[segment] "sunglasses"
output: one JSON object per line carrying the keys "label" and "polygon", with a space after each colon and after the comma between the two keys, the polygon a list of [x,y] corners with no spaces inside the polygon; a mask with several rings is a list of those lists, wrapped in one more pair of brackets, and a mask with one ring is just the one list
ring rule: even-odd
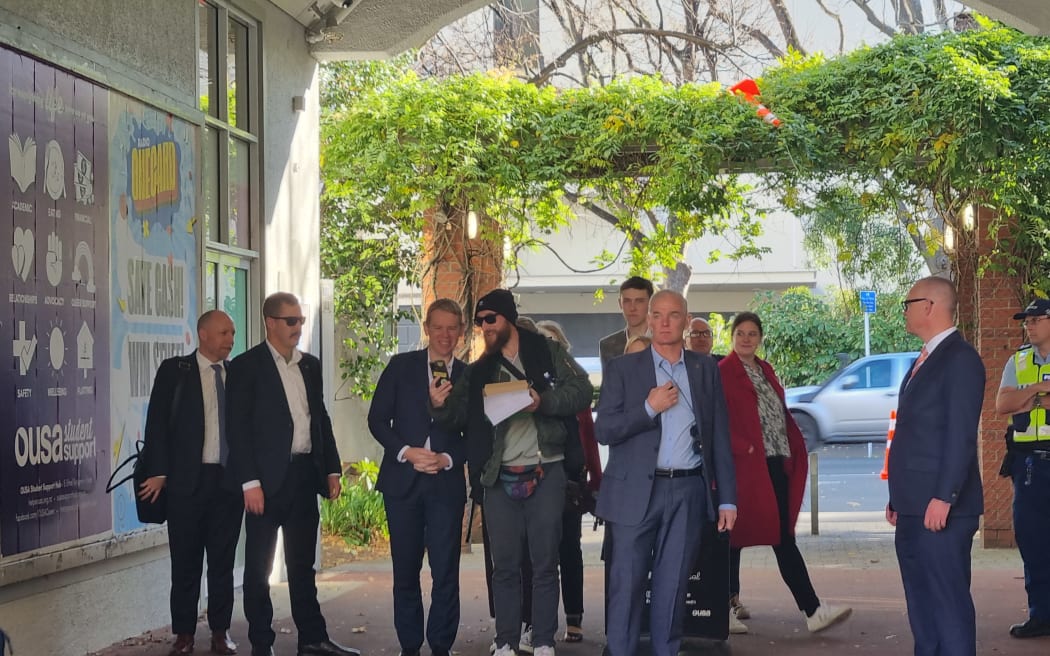
{"label": "sunglasses", "polygon": [[285,322],[286,326],[290,327],[294,327],[301,324],[305,324],[306,318],[303,316],[272,316],[271,319],[277,320],[281,320]]}
{"label": "sunglasses", "polygon": [[498,314],[494,313],[481,317],[475,317],[473,321],[475,326],[480,327],[484,324],[494,324],[497,320]]}

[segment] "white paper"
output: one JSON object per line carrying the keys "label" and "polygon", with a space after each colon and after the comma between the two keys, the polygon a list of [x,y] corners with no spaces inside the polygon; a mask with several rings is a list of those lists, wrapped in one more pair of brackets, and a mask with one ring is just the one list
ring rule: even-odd
{"label": "white paper", "polygon": [[490,422],[494,425],[498,424],[522,409],[531,405],[533,401],[528,389],[518,391],[487,395],[484,398],[484,411]]}

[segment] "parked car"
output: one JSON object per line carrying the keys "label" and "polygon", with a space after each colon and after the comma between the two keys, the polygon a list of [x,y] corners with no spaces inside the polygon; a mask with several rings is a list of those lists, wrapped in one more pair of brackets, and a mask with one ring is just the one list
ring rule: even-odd
{"label": "parked car", "polygon": [[918,352],[902,352],[863,357],[842,368],[821,385],[789,388],[785,390],[787,405],[806,438],[808,448],[812,450],[824,443],[849,442],[886,441],[891,411],[896,409],[900,386],[917,356]]}

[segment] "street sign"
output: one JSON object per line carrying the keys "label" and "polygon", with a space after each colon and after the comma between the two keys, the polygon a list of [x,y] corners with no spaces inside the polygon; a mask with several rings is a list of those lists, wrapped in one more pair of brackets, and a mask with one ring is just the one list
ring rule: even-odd
{"label": "street sign", "polygon": [[865,314],[874,314],[876,311],[876,295],[875,291],[859,291],[860,303]]}

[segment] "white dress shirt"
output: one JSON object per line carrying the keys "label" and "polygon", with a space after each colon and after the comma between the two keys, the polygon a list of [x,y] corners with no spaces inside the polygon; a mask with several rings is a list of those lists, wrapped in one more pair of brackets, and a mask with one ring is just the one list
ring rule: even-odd
{"label": "white dress shirt", "polygon": [[299,364],[302,359],[302,353],[297,349],[293,349],[290,360],[286,360],[267,340],[267,345],[273,355],[277,369],[279,373],[293,422],[293,430],[291,454],[306,454],[311,452],[312,448],[310,433],[310,413],[304,379]]}
{"label": "white dress shirt", "polygon": [[218,364],[223,366],[222,377],[225,384],[225,367],[222,361],[212,362],[197,350],[196,357],[200,375],[204,413],[204,440],[201,461],[206,464],[220,464],[220,441],[218,413],[217,391],[215,383],[215,371],[211,365]]}

